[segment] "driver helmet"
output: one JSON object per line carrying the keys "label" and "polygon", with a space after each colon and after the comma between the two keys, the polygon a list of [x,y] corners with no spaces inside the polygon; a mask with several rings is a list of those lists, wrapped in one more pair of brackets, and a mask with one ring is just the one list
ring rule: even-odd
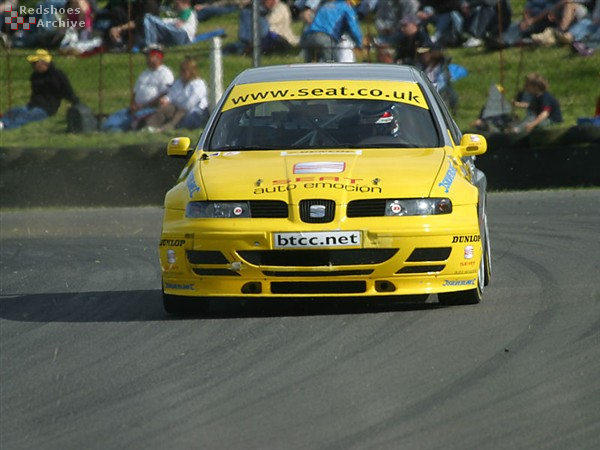
{"label": "driver helmet", "polygon": [[397,117],[396,107],[393,103],[377,101],[375,102],[369,102],[361,106],[359,110],[359,125],[370,125],[372,129],[372,136],[388,136],[397,137],[399,134],[399,123]]}

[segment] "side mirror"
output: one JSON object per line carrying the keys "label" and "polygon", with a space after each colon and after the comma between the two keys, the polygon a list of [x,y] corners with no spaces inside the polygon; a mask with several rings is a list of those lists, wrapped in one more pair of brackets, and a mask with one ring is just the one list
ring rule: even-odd
{"label": "side mirror", "polygon": [[487,141],[485,137],[479,134],[464,134],[461,139],[460,145],[458,148],[461,157],[480,155],[486,152],[487,148]]}
{"label": "side mirror", "polygon": [[167,155],[175,157],[187,157],[190,147],[191,142],[190,138],[186,137],[178,137],[176,138],[172,138],[169,142],[167,148]]}

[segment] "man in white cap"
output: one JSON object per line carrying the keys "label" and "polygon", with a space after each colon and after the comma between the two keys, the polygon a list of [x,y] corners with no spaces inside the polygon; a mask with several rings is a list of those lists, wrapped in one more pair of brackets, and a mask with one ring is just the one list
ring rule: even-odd
{"label": "man in white cap", "polygon": [[31,96],[27,105],[14,107],[0,117],[0,129],[13,129],[35,121],[40,121],[56,114],[63,98],[74,104],[79,103],[79,99],[75,94],[70,82],[65,73],[55,67],[52,61],[52,57],[48,51],[41,49],[26,57],[31,64],[33,72],[30,78],[31,88]]}

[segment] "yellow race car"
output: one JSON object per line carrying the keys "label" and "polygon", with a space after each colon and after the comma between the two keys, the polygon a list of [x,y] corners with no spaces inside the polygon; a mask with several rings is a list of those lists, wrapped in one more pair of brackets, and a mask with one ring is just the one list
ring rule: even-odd
{"label": "yellow race car", "polygon": [[436,294],[441,304],[478,304],[491,274],[491,258],[486,213],[486,177],[474,164],[475,156],[485,152],[488,144],[482,135],[461,133],[432,83],[416,68],[387,64],[301,64],[248,69],[236,77],[222,97],[195,147],[187,136],[170,140],[167,154],[188,160],[174,187],[166,195],[161,239],[159,248],[165,311],[176,314],[206,308],[212,299],[325,296],[348,297]]}

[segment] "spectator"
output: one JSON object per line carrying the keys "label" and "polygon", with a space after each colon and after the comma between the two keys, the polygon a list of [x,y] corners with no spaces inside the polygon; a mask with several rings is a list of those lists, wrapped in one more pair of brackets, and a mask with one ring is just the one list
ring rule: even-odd
{"label": "spectator", "polygon": [[151,132],[158,132],[175,128],[185,128],[192,129],[201,127],[205,125],[209,117],[207,89],[206,83],[199,76],[197,66],[193,59],[186,57],[180,67],[180,75],[166,94],[159,99],[157,110],[143,122],[144,129]]}
{"label": "spectator", "polygon": [[156,109],[159,98],[166,94],[169,88],[174,83],[174,76],[170,68],[163,64],[164,52],[161,46],[153,46],[145,49],[147,69],[140,74],[135,84],[133,101],[129,108],[122,109],[112,114],[106,118],[101,127],[103,131],[126,131],[136,127],[135,125],[153,113]]}
{"label": "spectator", "polygon": [[555,9],[560,0],[527,0],[526,3],[522,21],[519,24],[519,28],[523,37],[527,37],[542,32],[547,28],[554,26],[555,18]]}
{"label": "spectator", "polygon": [[421,3],[422,8],[418,11],[417,16],[421,22],[426,26],[432,24],[435,30],[431,37],[431,41],[444,47],[450,47],[462,44],[462,36],[464,25],[464,20],[461,7],[463,0],[426,0]]}
{"label": "spectator", "polygon": [[201,0],[194,3],[194,9],[196,12],[198,22],[206,21],[213,17],[230,13],[241,10],[248,2],[248,0]]}
{"label": "spectator", "polygon": [[377,45],[388,44],[396,46],[402,32],[399,26],[401,19],[408,16],[416,16],[420,7],[420,2],[417,0],[368,0],[360,4],[359,13],[364,16],[373,12],[375,17],[375,27],[377,31],[377,36],[376,41]]}
{"label": "spectator", "polygon": [[77,33],[78,40],[84,41],[89,39],[92,37],[93,25],[93,19],[94,11],[91,4],[86,0],[68,0],[65,6],[66,10],[66,17],[68,21],[72,26]]}
{"label": "spectator", "polygon": [[387,44],[376,45],[376,58],[377,62],[384,63],[393,64],[396,62],[395,51],[391,45]]}
{"label": "spectator", "polygon": [[600,0],[593,5],[592,12],[585,15],[570,26],[568,32],[564,33],[563,42],[568,43],[572,43],[572,49],[582,56],[591,56],[596,48],[600,48]]}
{"label": "spectator", "polygon": [[35,5],[35,14],[33,14],[36,26],[32,27],[28,30],[17,30],[13,35],[12,46],[20,48],[31,48],[35,47],[48,48],[53,48],[58,47],[65,34],[66,30],[58,26],[59,20],[63,18],[59,12],[63,10],[66,4],[66,0],[40,0]]}
{"label": "spectator", "polygon": [[27,105],[15,107],[6,112],[0,119],[0,129],[13,129],[35,121],[40,121],[56,114],[63,98],[74,104],[79,103],[79,99],[75,94],[67,75],[52,64],[52,56],[45,50],[40,49],[27,57],[27,61],[31,64],[33,72],[30,78],[31,90],[30,100]]}
{"label": "spectator", "polygon": [[103,22],[102,18],[108,18],[109,26],[104,32],[104,44],[108,49],[123,50],[136,46],[143,47],[145,40],[144,20],[147,14],[158,18],[160,11],[160,0],[132,0],[131,4],[128,0],[109,0],[106,9],[100,12],[97,21]]}
{"label": "spectator", "polygon": [[145,41],[147,46],[156,44],[171,45],[181,45],[190,44],[194,39],[197,29],[197,18],[189,0],[174,0],[174,8],[177,16],[173,18],[162,18],[148,14],[144,16],[144,25]]}
{"label": "spectator", "polygon": [[[261,0],[259,22],[259,35],[261,42],[261,50],[265,53],[271,53],[279,51],[286,51],[298,45],[299,41],[299,37],[293,32],[292,25],[292,16],[291,11],[287,4],[279,0]],[[240,11],[238,30],[238,41],[228,45],[224,48],[224,53],[243,54],[249,55],[252,51],[253,33],[253,16],[252,5],[250,3]]]}
{"label": "spectator", "polygon": [[437,44],[433,44],[429,47],[422,47],[417,49],[417,53],[418,57],[416,66],[425,73],[428,78],[433,84],[440,95],[454,115],[458,105],[458,96],[452,85],[450,70],[450,59],[445,56],[441,47]]}
{"label": "spectator", "polygon": [[527,76],[525,84],[525,92],[531,96],[530,102],[521,102],[517,101],[513,103],[515,107],[526,108],[526,115],[513,129],[514,132],[524,132],[529,133],[537,127],[543,127],[562,122],[563,120],[559,102],[553,95],[548,92],[548,84],[547,80],[537,73],[532,73]]}
{"label": "spectator", "polygon": [[464,19],[464,30],[470,37],[464,42],[463,47],[472,48],[482,46],[485,41],[497,41],[502,33],[509,28],[512,14],[510,4],[507,0],[470,0],[463,1],[462,8]]}
{"label": "spectator", "polygon": [[401,19],[400,23],[401,31],[400,39],[398,39],[396,51],[397,62],[403,64],[412,65],[416,64],[416,56],[418,48],[430,48],[433,44],[428,33],[420,24],[418,17],[414,15],[408,15]]}
{"label": "spectator", "polygon": [[335,61],[337,56],[335,51],[339,44],[343,34],[347,31],[358,48],[362,48],[362,33],[359,26],[357,14],[351,5],[344,0],[328,0],[318,8],[312,22],[305,31],[302,36],[301,45],[304,50],[305,62],[312,62]]}

